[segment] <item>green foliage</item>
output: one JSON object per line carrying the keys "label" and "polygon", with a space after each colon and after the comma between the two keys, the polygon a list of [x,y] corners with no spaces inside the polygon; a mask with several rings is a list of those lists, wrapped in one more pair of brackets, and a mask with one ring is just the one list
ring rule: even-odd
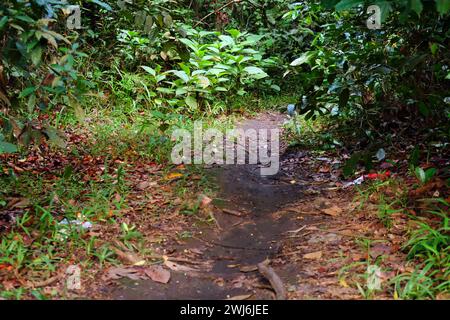
{"label": "green foliage", "polygon": [[[75,100],[80,99],[90,85],[87,81],[79,77],[76,66],[77,59],[86,56],[78,50],[80,45],[63,35],[64,27],[56,20],[61,17],[61,9],[68,4],[63,1],[31,0],[29,1],[3,1],[0,5],[0,44],[2,51],[0,58],[0,102],[6,111],[2,116],[3,138],[11,142],[15,140],[23,144],[27,144],[38,136],[47,136],[46,132],[38,130],[29,122],[37,118],[39,113],[50,109],[60,103],[71,106]],[[7,145],[7,152],[11,152],[15,148],[2,142],[4,151]]]}
{"label": "green foliage", "polygon": [[423,184],[425,184],[431,180],[435,175],[437,170],[435,169],[437,168],[429,168],[426,170],[425,170],[420,167],[416,167],[414,172],[418,180]]}
{"label": "green foliage", "polygon": [[170,53],[170,59],[178,62],[173,65],[174,69],[163,71],[162,65],[140,66],[148,75],[141,79],[136,79],[140,84],[135,83],[135,85],[143,86],[146,93],[142,98],[145,103],[156,107],[163,111],[169,108],[176,108],[178,112],[198,113],[206,111],[210,114],[216,114],[227,110],[226,104],[230,95],[246,95],[246,88],[250,88],[262,79],[269,77],[263,68],[275,64],[273,60],[263,58],[263,52],[253,49],[262,37],[240,32],[234,29],[228,30],[226,35],[218,32],[211,32],[197,31],[184,26],[186,36],[176,40],[185,46],[187,53],[186,58],[177,52]]}
{"label": "green foliage", "polygon": [[[419,262],[414,272],[400,275],[393,280],[397,294],[400,298],[407,299],[412,299],[435,298],[438,293],[442,292],[446,293],[450,292],[450,283],[449,279],[450,275],[450,235],[449,218],[447,213],[441,209],[428,212],[438,218],[438,225],[431,225],[428,223],[417,221],[418,228],[412,232],[411,236],[405,247],[408,251],[408,258]],[[450,204],[442,199],[438,199],[441,205],[448,208]]]}
{"label": "green foliage", "polygon": [[[411,11],[415,12],[419,17],[424,9],[424,5],[430,8],[430,1],[414,0],[402,0],[398,1],[390,0],[377,0],[373,1],[359,0],[321,0],[322,4],[327,8],[335,8],[339,11],[352,9],[357,6],[365,5],[366,6],[373,5],[377,5],[382,9],[380,10],[385,11],[381,14],[386,18],[390,11],[396,8],[403,10],[403,14],[408,15]],[[434,9],[442,15],[447,14],[450,10],[450,2],[443,0],[434,0]]]}

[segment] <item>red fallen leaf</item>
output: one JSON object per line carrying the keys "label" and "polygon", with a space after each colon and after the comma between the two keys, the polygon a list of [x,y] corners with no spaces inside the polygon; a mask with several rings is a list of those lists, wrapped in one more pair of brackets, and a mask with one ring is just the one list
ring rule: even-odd
{"label": "red fallen leaf", "polygon": [[378,179],[383,180],[391,176],[391,172],[389,170],[384,173],[373,173],[365,175],[365,178],[372,180],[374,180]]}
{"label": "red fallen leaf", "polygon": [[0,264],[0,270],[2,270],[11,271],[13,268],[13,266],[9,264]]}
{"label": "red fallen leaf", "polygon": [[374,180],[378,178],[378,174],[377,173],[374,173],[366,175],[366,178],[373,180]]}
{"label": "red fallen leaf", "polygon": [[327,268],[323,266],[322,266],[320,267],[319,267],[317,271],[321,273],[325,273],[328,272],[328,268]]}

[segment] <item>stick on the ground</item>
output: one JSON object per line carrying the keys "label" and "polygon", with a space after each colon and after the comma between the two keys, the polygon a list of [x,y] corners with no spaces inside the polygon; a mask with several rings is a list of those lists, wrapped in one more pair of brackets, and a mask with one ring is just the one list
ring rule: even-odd
{"label": "stick on the ground", "polygon": [[282,280],[280,278],[271,267],[268,266],[266,262],[262,262],[257,265],[259,271],[270,283],[276,294],[277,300],[285,300],[286,298],[286,291],[283,284]]}
{"label": "stick on the ground", "polygon": [[223,213],[224,213],[235,216],[240,217],[242,217],[244,214],[238,211],[233,210],[224,208],[222,209]]}

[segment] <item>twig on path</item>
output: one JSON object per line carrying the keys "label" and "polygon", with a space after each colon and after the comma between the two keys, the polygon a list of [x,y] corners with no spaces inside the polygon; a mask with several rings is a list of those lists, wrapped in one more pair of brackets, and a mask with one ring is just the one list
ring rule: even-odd
{"label": "twig on path", "polygon": [[282,281],[272,268],[268,266],[268,263],[269,262],[265,261],[260,263],[257,266],[259,271],[270,283],[276,294],[277,300],[286,300],[286,291],[284,287],[284,285]]}
{"label": "twig on path", "polygon": [[60,272],[58,274],[45,280],[36,282],[30,281],[27,282],[27,287],[35,288],[42,287],[46,287],[63,278],[64,274]]}
{"label": "twig on path", "polygon": [[229,209],[224,208],[222,209],[223,213],[224,213],[238,217],[241,217],[245,215],[246,214],[241,213],[241,212]]}
{"label": "twig on path", "polygon": [[305,229],[308,225],[305,225],[299,228],[299,229],[287,231],[286,233],[292,233],[296,234]]}
{"label": "twig on path", "polygon": [[284,238],[288,239],[296,239],[305,237],[313,233],[314,232],[305,232],[307,233],[303,233],[299,235],[295,234],[297,235],[287,236]]}
{"label": "twig on path", "polygon": [[219,231],[223,230],[215,216],[213,212],[208,213],[210,214],[210,216],[214,221],[218,229],[219,230],[221,230]]}

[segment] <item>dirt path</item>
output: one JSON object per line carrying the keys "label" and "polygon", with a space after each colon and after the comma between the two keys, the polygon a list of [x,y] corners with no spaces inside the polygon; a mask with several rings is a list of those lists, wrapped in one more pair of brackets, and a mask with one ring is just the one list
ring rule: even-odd
{"label": "dirt path", "polygon": [[[112,293],[112,299],[225,299],[234,297],[238,299],[274,299],[275,295],[272,287],[256,268],[256,264],[268,259],[275,271],[281,278],[290,298],[358,298],[358,292],[337,279],[338,268],[345,263],[336,253],[341,247],[341,258],[346,249],[353,250],[350,243],[353,239],[338,233],[322,232],[326,229],[341,229],[348,221],[337,216],[352,204],[346,195],[336,195],[335,182],[329,174],[318,173],[309,167],[307,153],[298,151],[287,151],[281,156],[280,171],[276,176],[262,177],[258,165],[230,165],[210,170],[211,179],[215,179],[220,189],[215,200],[212,212],[217,224],[217,228],[202,229],[201,236],[196,236],[175,250],[181,253],[174,262],[189,268],[179,272],[173,272],[169,284],[161,284],[148,280],[122,280],[120,285]],[[282,126],[285,119],[282,115],[268,113],[243,122],[241,128],[268,129]]]}

